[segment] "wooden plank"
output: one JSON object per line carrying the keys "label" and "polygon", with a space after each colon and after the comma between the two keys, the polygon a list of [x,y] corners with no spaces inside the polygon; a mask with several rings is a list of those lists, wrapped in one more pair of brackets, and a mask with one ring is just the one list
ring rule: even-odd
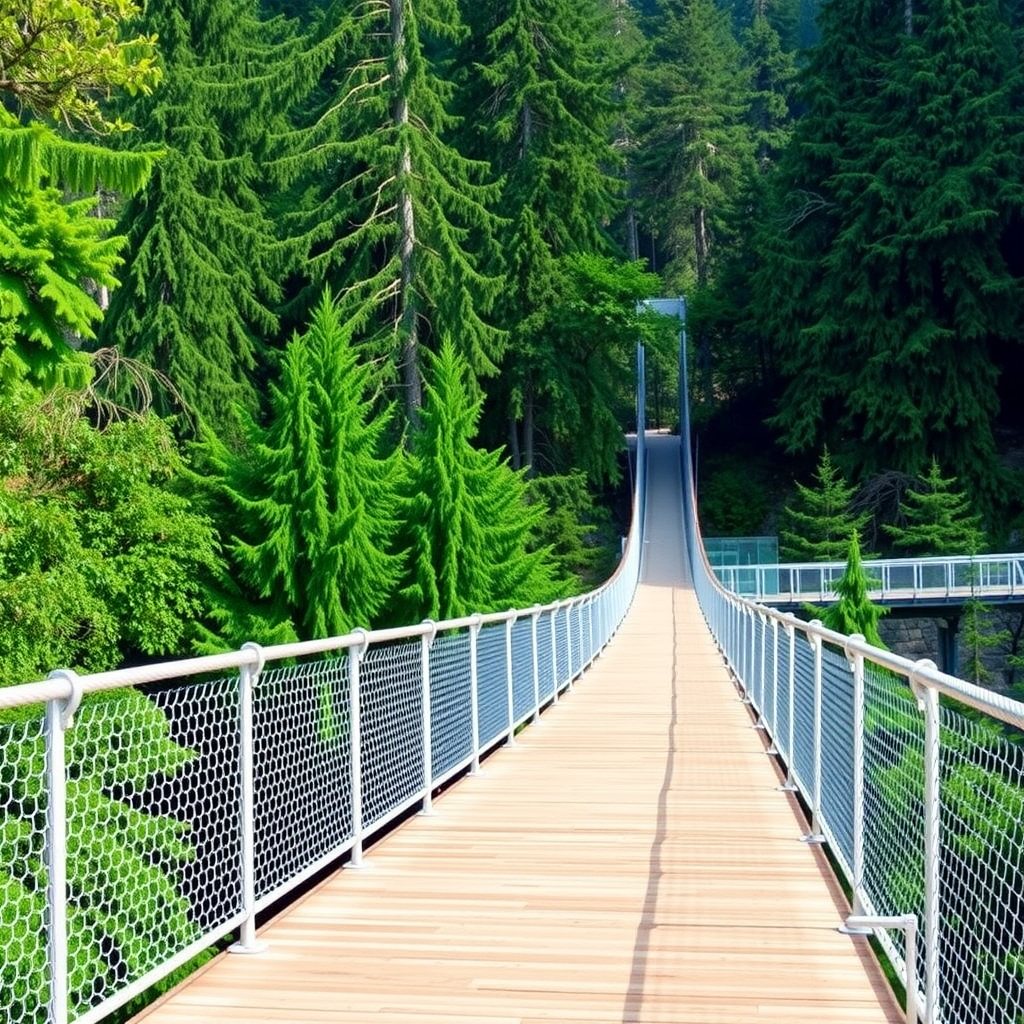
{"label": "wooden plank", "polygon": [[644,586],[618,636],[582,680],[511,748],[498,750],[478,776],[466,778],[434,801],[435,815],[414,817],[368,851],[366,870],[339,872],[260,932],[270,947],[259,956],[223,956],[136,1019],[152,1024],[198,1021],[527,1024],[556,1021],[578,1024],[746,1024],[750,1021],[873,1024],[903,1020],[864,941],[836,932],[847,908],[819,849],[799,842],[805,827],[793,798],[776,790],[779,778],[744,705],[739,701],[689,590]]}

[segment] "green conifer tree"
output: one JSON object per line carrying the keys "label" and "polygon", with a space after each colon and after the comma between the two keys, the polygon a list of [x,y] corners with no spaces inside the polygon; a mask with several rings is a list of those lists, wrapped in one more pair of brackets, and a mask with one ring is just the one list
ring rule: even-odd
{"label": "green conifer tree", "polygon": [[259,408],[258,381],[266,369],[260,359],[278,326],[274,308],[286,264],[264,205],[268,134],[274,126],[284,129],[278,115],[297,62],[282,29],[261,23],[250,0],[149,0],[142,24],[159,36],[164,74],[163,88],[127,107],[144,141],[163,150],[164,156],[145,190],[123,205],[118,228],[128,236],[127,271],[105,317],[101,341],[162,371],[190,407],[221,431],[236,430],[233,410],[237,403],[254,413]]}
{"label": "green conifer tree", "polygon": [[[272,631],[289,620],[302,639],[338,635],[358,626],[371,627],[393,596],[401,561],[393,552],[398,455],[381,456],[380,442],[388,417],[373,414],[374,380],[350,341],[351,325],[342,323],[337,305],[324,295],[304,335],[295,335],[284,352],[280,385],[270,387],[271,422],[265,429],[250,418],[245,421],[246,446],[238,452],[211,438],[202,449],[215,476],[214,487],[228,505],[234,534],[225,547],[251,598],[263,608],[264,628]],[[241,642],[240,629],[252,629],[259,617],[230,615],[230,607],[219,627],[227,642]]]}
{"label": "green conifer tree", "polygon": [[492,210],[497,194],[485,161],[467,159],[450,141],[456,122],[451,112],[453,85],[446,70],[450,52],[464,33],[455,0],[390,0],[330,15],[324,27],[338,38],[338,53],[320,83],[313,116],[296,137],[293,154],[279,163],[281,177],[302,195],[302,207],[287,225],[304,254],[294,272],[304,282],[292,304],[300,310],[325,282],[355,308],[372,310],[364,334],[387,352],[400,377],[407,417],[412,422],[422,401],[419,349],[448,332],[456,338],[476,377],[494,374],[506,339],[488,317],[500,283],[486,269],[497,223]]}
{"label": "green conifer tree", "polygon": [[905,525],[885,524],[883,528],[893,539],[894,546],[922,555],[975,554],[984,549],[984,536],[980,516],[972,511],[970,499],[966,491],[955,489],[956,477],[942,478],[938,462],[933,458],[927,476],[907,491],[905,502],[900,502],[899,509],[905,520]]}
{"label": "green conifer tree", "polygon": [[859,634],[864,636],[866,641],[874,646],[886,649],[878,630],[878,620],[889,611],[886,607],[873,604],[867,596],[872,582],[862,564],[858,535],[855,531],[850,534],[847,548],[846,565],[843,575],[834,586],[839,600],[823,609],[808,605],[806,609],[831,630],[848,635]]}
{"label": "green conifer tree", "polygon": [[792,561],[841,561],[847,556],[851,533],[859,536],[870,517],[868,512],[857,514],[850,511],[850,504],[855,488],[847,484],[826,447],[823,451],[814,475],[816,486],[810,487],[797,483],[797,502],[785,508],[788,528],[780,532],[783,556]]}
{"label": "green conifer tree", "polygon": [[[89,367],[75,351],[78,343],[93,336],[102,309],[84,285],[87,278],[100,287],[113,287],[123,238],[109,237],[110,222],[92,216],[94,201],[80,198],[101,186],[131,193],[141,188],[152,169],[153,154],[113,153],[97,143],[97,137],[127,127],[102,111],[98,99],[119,88],[148,93],[160,79],[151,37],[124,38],[124,26],[139,10],[131,0],[106,3],[89,0],[75,5],[73,17],[59,0],[12,0],[0,14],[0,215],[0,386],[25,377],[47,388],[60,381],[78,387],[89,377]],[[90,142],[67,139],[49,126],[52,121],[86,134]]]}
{"label": "green conifer tree", "polygon": [[452,343],[444,341],[438,356],[431,356],[420,427],[413,440],[412,454],[407,459],[404,539],[410,551],[410,573],[402,593],[409,618],[429,618],[437,620],[546,602],[563,593],[563,586],[555,581],[555,559],[549,548],[532,548],[533,531],[545,513],[543,504],[527,502],[525,479],[502,459],[501,452],[476,449],[473,444],[482,403],[470,397],[471,380],[468,365]]}
{"label": "green conifer tree", "polygon": [[[638,170],[645,220],[657,234],[669,260],[665,272],[673,286],[690,294],[714,283],[719,244],[726,231],[730,211],[753,171],[754,145],[746,117],[751,95],[751,72],[744,60],[743,50],[734,37],[728,13],[711,0],[663,0],[655,25],[653,60],[646,78],[646,112]],[[697,335],[696,381],[701,397],[710,405],[714,395],[712,337],[702,330]]]}
{"label": "green conifer tree", "polygon": [[489,393],[490,404],[508,436],[513,467],[535,468],[538,437],[552,411],[546,388],[552,372],[564,358],[553,335],[551,307],[561,290],[562,257],[572,253],[611,252],[606,227],[618,210],[622,184],[615,174],[622,161],[613,145],[621,105],[614,95],[624,66],[618,48],[627,37],[614,36],[614,12],[597,0],[518,0],[513,4],[489,0],[466,6],[472,35],[465,73],[464,107],[471,129],[468,142],[474,153],[489,160],[504,182],[499,210],[506,223],[500,234],[506,283],[496,308],[496,319],[510,332],[501,378]]}
{"label": "green conifer tree", "polygon": [[882,467],[920,473],[932,452],[988,502],[1000,484],[991,425],[999,408],[995,353],[1020,335],[1019,273],[1008,259],[1022,192],[1016,167],[1012,74],[1018,63],[1004,9],[986,0],[947,0],[914,8],[909,23],[902,8],[866,0],[833,0],[822,8],[822,43],[813,53],[800,97],[808,109],[800,121],[780,179],[784,207],[767,240],[757,299],[766,334],[775,337],[786,382],[774,421],[791,451],[856,437],[842,454],[868,472]]}

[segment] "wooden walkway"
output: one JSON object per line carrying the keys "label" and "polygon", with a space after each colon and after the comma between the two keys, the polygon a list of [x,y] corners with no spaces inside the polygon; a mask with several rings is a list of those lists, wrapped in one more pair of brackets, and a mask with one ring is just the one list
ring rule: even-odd
{"label": "wooden walkway", "polygon": [[779,778],[727,674],[688,588],[643,585],[620,633],[572,692],[518,739],[486,761],[481,775],[466,778],[435,801],[435,816],[416,817],[368,850],[366,871],[341,871],[260,932],[270,947],[258,956],[224,955],[142,1015],[146,1024],[219,1021],[390,1024],[691,1024],[899,1022],[903,1019],[864,940],[837,933],[846,908],[819,849],[798,841],[805,828],[794,800],[776,789]]}

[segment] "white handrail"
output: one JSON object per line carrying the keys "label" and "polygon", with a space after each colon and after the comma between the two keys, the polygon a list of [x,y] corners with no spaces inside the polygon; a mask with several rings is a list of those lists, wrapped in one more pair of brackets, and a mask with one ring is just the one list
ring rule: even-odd
{"label": "white handrail", "polygon": [[[905,601],[951,601],[971,597],[986,599],[1024,601],[1024,553],[881,559],[863,561],[864,569],[873,583],[869,589],[870,598],[881,603]],[[784,562],[743,565],[718,565],[711,568],[725,588],[746,597],[770,604],[787,604],[835,599],[834,585],[845,571],[845,562]]]}
{"label": "white handrail", "polygon": [[[695,586],[704,616],[742,692],[755,696],[763,668],[743,622],[777,624],[809,641],[784,650],[790,682],[786,699],[776,702],[764,722],[775,753],[785,762],[787,787],[795,786],[813,809],[812,832],[820,830],[853,890],[853,910],[845,925],[906,929],[906,950],[899,951],[883,929],[877,936],[907,985],[907,1019],[933,1024],[1024,1018],[1024,984],[1016,966],[1024,957],[1024,904],[1019,898],[1019,882],[1024,865],[1024,760],[1015,736],[1024,731],[1024,703],[937,670],[933,662],[915,662],[730,591],[721,581],[748,571],[761,583],[774,571],[819,578],[819,593],[799,592],[800,599],[825,597],[826,581],[837,579],[845,566],[814,564],[711,568],[701,539],[691,470],[685,348],[680,365],[683,480],[682,522]],[[908,591],[922,600],[930,596],[930,567],[943,575],[940,593],[958,595],[957,571],[971,569],[966,591],[991,596],[994,587],[1024,596],[1023,555],[988,556],[869,562],[865,567],[881,574],[885,595],[900,593],[899,574],[906,574]],[[924,937],[924,1006],[918,1004],[915,944],[919,931]],[[819,658],[823,646],[830,651],[825,682]],[[1017,733],[1000,734],[998,721]]]}
{"label": "white handrail", "polygon": [[[264,647],[79,676],[63,670],[44,680],[0,690],[0,851],[14,835],[26,854],[8,867],[19,875],[7,890],[26,894],[0,918],[0,936],[17,934],[16,942],[0,943],[0,984],[7,1024],[94,1024],[230,933],[238,931],[237,952],[259,953],[254,916],[346,853],[351,867],[363,864],[365,839],[416,804],[429,812],[432,792],[462,771],[477,771],[482,756],[534,719],[579,677],[615,634],[632,602],[640,574],[646,465],[643,425],[643,351],[638,356],[638,421],[633,524],[612,578],[588,594],[530,607]],[[131,906],[114,906],[108,883],[123,868],[141,885],[152,881],[163,895],[138,892],[147,907],[147,929],[166,929],[133,942],[131,960],[103,930],[104,922],[127,916],[121,931],[133,928]],[[102,776],[85,794],[77,781],[92,769],[75,758],[105,757],[104,746],[138,755],[129,781]],[[138,844],[165,843],[160,861],[117,847],[117,828],[154,827]],[[96,863],[70,864],[67,853],[111,832],[114,837]],[[158,684],[140,706],[150,718],[137,736],[138,687]],[[166,770],[151,745],[175,752],[181,763]],[[96,932],[90,932],[85,906],[97,914]]]}

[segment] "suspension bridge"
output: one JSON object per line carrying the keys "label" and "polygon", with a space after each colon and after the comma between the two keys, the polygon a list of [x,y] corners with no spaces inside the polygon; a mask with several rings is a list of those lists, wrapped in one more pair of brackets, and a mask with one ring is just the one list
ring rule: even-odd
{"label": "suspension bridge", "polygon": [[[133,1019],[152,1024],[189,1021],[471,1022],[481,1024],[802,1021],[997,1024],[1024,1018],[1024,826],[1024,759],[1012,729],[1024,729],[1023,705],[723,589],[703,558],[692,492],[685,439],[637,431],[635,519],[619,569],[603,588],[554,605],[372,632],[81,677],[64,670],[39,683],[0,691],[0,707],[22,711],[0,721],[0,843],[8,854],[0,922],[0,1008],[9,1024],[95,1024],[205,952],[214,957]],[[90,766],[109,766],[106,750],[144,750],[160,741],[188,753],[146,778],[88,785]],[[168,725],[162,738],[121,695],[140,685]],[[867,938],[873,934],[906,998],[893,994]]]}
{"label": "suspension bridge", "polygon": [[198,1020],[299,1021],[539,1022],[890,1021],[903,1020],[864,940],[837,932],[847,910],[821,850],[799,842],[807,828],[794,798],[779,791],[781,781],[699,614],[680,543],[678,438],[656,437],[649,444],[648,524],[640,587],[617,637],[560,703],[485,762],[480,772],[434,799],[431,815],[415,817],[365,852],[365,870],[339,872],[257,934],[267,949],[254,957],[225,956],[142,1019],[149,1024]]}

